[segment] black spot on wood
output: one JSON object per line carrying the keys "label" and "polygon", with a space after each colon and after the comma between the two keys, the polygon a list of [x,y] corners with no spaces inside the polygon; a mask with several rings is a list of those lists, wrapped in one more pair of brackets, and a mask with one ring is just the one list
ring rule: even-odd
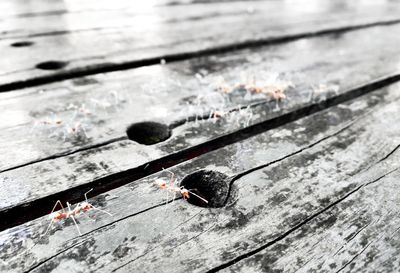
{"label": "black spot on wood", "polygon": [[191,192],[207,200],[207,203],[190,193],[190,197],[187,201],[192,204],[203,207],[215,207],[213,208],[223,207],[226,203],[227,197],[228,199],[230,193],[229,186],[229,177],[222,173],[216,171],[206,170],[200,170],[188,175],[182,180],[180,185]]}
{"label": "black spot on wood", "polygon": [[36,68],[44,70],[54,70],[61,69],[68,65],[68,62],[60,61],[55,61],[51,60],[53,61],[48,61],[40,63],[36,65]]}
{"label": "black spot on wood", "polygon": [[30,41],[19,41],[21,42],[16,42],[11,44],[12,47],[26,47],[30,46],[34,44],[34,42]]}
{"label": "black spot on wood", "polygon": [[129,139],[137,142],[141,144],[152,145],[166,140],[170,137],[172,133],[170,128],[166,125],[161,123],[153,122],[138,122],[140,123],[135,123],[129,126],[127,130],[127,135]]}

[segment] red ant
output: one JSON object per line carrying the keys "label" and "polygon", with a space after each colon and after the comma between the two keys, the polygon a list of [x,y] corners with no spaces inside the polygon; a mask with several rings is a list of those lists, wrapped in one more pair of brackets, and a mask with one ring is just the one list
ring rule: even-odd
{"label": "red ant", "polygon": [[[52,210],[49,216],[49,218],[51,221],[46,231],[42,236],[46,235],[48,232],[53,223],[58,220],[71,218],[73,221],[77,229],[80,236],[82,236],[82,234],[80,230],[76,221],[75,217],[81,213],[85,213],[90,210],[93,209],[100,211],[109,215],[112,216],[112,214],[104,210],[95,207],[90,203],[89,203],[86,195],[94,189],[92,189],[90,190],[84,194],[85,198],[85,202],[78,203],[73,210],[72,208],[71,210],[71,205],[68,201],[67,203],[68,211],[66,212],[60,200],[57,201]],[[63,210],[59,211],[54,212],[58,204],[62,209]]]}
{"label": "red ant", "polygon": [[239,90],[243,89],[247,91],[247,92],[259,94],[260,93],[264,94],[274,99],[275,100],[281,100],[286,98],[285,91],[288,86],[292,86],[290,83],[288,84],[275,83],[266,85],[267,86],[257,86],[255,83],[255,78],[253,78],[251,82],[245,83],[237,83],[231,87],[228,85],[224,83],[222,83],[218,86],[217,86],[216,90],[225,93],[231,93],[232,91]]}
{"label": "red ant", "polygon": [[[194,195],[195,196],[201,200],[206,203],[208,203],[208,201],[200,196],[187,189],[182,186],[181,187],[175,186],[176,179],[174,173],[168,170],[164,170],[171,174],[171,179],[170,177],[169,186],[168,183],[163,179],[159,178],[155,180],[155,184],[161,188],[167,190],[167,192],[180,193],[182,197],[186,200],[190,198],[190,194]],[[167,197],[167,203],[168,201],[168,195]]]}
{"label": "red ant", "polygon": [[211,113],[211,117],[214,118],[219,118],[224,116],[225,114],[225,112],[221,111],[212,111]]}
{"label": "red ant", "polygon": [[[93,190],[92,188],[91,190],[85,193],[85,201],[77,204],[74,209],[71,209],[71,203],[67,202],[68,211],[66,212],[60,200],[57,201],[49,215],[50,223],[46,230],[43,234],[39,236],[39,239],[45,236],[49,231],[53,223],[58,220],[66,219],[71,218],[73,221],[77,229],[80,236],[82,236],[81,232],[76,221],[75,217],[81,213],[85,213],[90,210],[93,209],[97,210],[112,216],[112,214],[108,212],[95,207],[90,203],[89,203],[87,198],[87,194]],[[35,242],[32,246],[27,249],[20,254],[12,258],[8,261],[3,261],[3,265],[8,265],[10,261],[22,255],[29,252],[32,249],[39,243]],[[63,210],[54,212],[58,204]],[[86,213],[85,215],[91,219]]]}
{"label": "red ant", "polygon": [[64,122],[60,119],[56,118],[51,119],[47,118],[48,119],[39,120],[35,120],[34,123],[34,127],[41,125],[52,125],[52,126],[56,125],[60,125]]}

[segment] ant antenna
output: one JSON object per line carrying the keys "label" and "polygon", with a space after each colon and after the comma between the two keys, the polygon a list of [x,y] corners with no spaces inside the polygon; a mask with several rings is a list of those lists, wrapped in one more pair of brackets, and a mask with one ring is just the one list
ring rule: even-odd
{"label": "ant antenna", "polygon": [[87,194],[91,192],[92,190],[93,192],[93,188],[91,189],[84,194],[86,202],[88,203],[88,201]]}

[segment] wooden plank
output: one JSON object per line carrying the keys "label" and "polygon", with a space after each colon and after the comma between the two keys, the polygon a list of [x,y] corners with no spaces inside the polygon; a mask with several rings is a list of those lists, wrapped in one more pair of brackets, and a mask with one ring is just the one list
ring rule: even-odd
{"label": "wooden plank", "polygon": [[[109,192],[96,198],[99,207],[113,213],[113,218],[97,212],[95,223],[80,217],[80,227],[84,235],[79,238],[72,223],[68,222],[51,231],[49,237],[40,241],[37,246],[30,248],[47,226],[47,221],[45,217],[2,232],[0,257],[10,263],[1,269],[6,272],[11,271],[35,272],[68,269],[73,271],[120,272],[160,272],[164,271],[185,272],[202,272],[212,269],[237,257],[277,239],[287,233],[291,233],[328,208],[334,206],[369,183],[380,179],[384,175],[398,168],[398,129],[394,125],[398,123],[399,84],[390,87],[295,122],[216,151],[171,169],[180,177],[192,173],[202,167],[230,175],[242,173],[234,182],[232,200],[224,208],[201,208],[178,200],[166,207],[162,201],[166,193],[152,185],[157,177],[167,177],[167,174],[157,174]],[[386,201],[375,198],[376,202]]]}
{"label": "wooden plank", "polygon": [[[83,2],[76,0],[60,1],[36,0],[33,5],[29,5],[23,0],[10,1],[6,0],[0,3],[0,7],[2,11],[2,18],[15,17],[40,17],[57,15],[61,15],[67,13],[79,13],[103,11],[108,10],[108,11],[119,10],[133,10],[133,4],[131,1],[123,0],[115,0],[112,5],[106,0],[90,0]],[[171,5],[189,5],[198,3],[221,2],[226,2],[226,0],[213,0],[215,1],[207,0],[159,0],[157,1],[146,1],[146,3],[138,4],[140,3],[134,3],[135,8],[141,6],[142,4],[141,11],[145,11],[148,8]]]}
{"label": "wooden plank", "polygon": [[[396,170],[377,181],[361,188],[343,201],[322,213],[283,239],[247,258],[226,268],[220,272],[264,272],[269,271],[294,272],[399,272],[399,256],[400,252],[398,234],[400,225],[399,220],[399,185],[398,180],[400,173]],[[399,159],[398,154],[393,158]]]}
{"label": "wooden plank", "polygon": [[[287,91],[288,101],[280,107],[284,109],[310,102],[314,88],[322,84],[333,88],[326,90],[332,93],[339,87],[339,92],[344,92],[348,89],[397,72],[397,59],[399,38],[392,34],[398,32],[399,26],[375,28],[345,34],[336,40],[329,37],[324,37],[298,41],[274,47],[269,47],[203,58],[162,66],[154,66],[126,71],[98,75],[87,78],[62,82],[29,89],[13,94],[1,94],[1,107],[8,118],[0,121],[2,148],[0,155],[0,171],[48,157],[58,153],[67,153],[73,150],[99,144],[124,136],[126,127],[131,123],[146,120],[151,120],[169,123],[193,115],[200,110],[196,108],[196,97],[209,99],[200,105],[203,112],[232,107],[250,102],[244,98],[237,98],[230,102],[220,97],[214,90],[218,77],[224,77],[229,84],[233,85],[240,80],[241,74],[258,77],[261,85],[266,78],[277,76],[282,80],[292,82],[296,89]],[[69,121],[77,109],[66,109],[72,104],[79,106],[84,104],[95,112],[85,120],[88,138],[77,139],[49,138],[50,131],[32,130],[34,121],[53,117],[52,113],[74,126],[74,121]],[[94,107],[93,99],[111,104],[108,108]],[[201,82],[193,77],[196,73],[208,73]],[[122,99],[117,104],[110,91],[116,91]],[[19,149],[8,149],[9,145],[18,145]],[[26,137],[28,133],[36,133],[34,138]],[[338,51],[331,51],[333,44]],[[349,78],[343,76],[350,74],[355,75]],[[369,41],[371,36],[377,37]],[[186,104],[194,101],[194,105]],[[376,48],[383,49],[376,52]]]}
{"label": "wooden plank", "polygon": [[[141,8],[137,6],[115,11],[105,11],[57,14],[53,16],[35,17],[20,17],[3,20],[3,38],[0,42],[0,47],[3,54],[9,57],[0,59],[0,89],[4,91],[58,80],[103,72],[136,67],[140,65],[157,63],[163,58],[169,61],[235,48],[240,48],[262,43],[315,35],[320,33],[341,31],[378,24],[398,23],[399,6],[392,2],[354,1],[350,4],[343,0],[334,4],[327,2],[323,4],[319,0],[308,1],[295,5],[285,1],[259,1],[233,2],[229,4],[214,3],[198,4],[189,10],[186,5],[173,5],[150,8]],[[26,41],[33,42],[29,46],[15,47],[9,45]],[[230,31],[225,31],[228,24]],[[137,29],[138,24],[144,25]]]}
{"label": "wooden plank", "polygon": [[[398,26],[362,30],[344,35],[337,40],[324,37],[290,43],[276,47],[269,47],[258,50],[247,50],[232,54],[227,54],[216,57],[203,58],[164,66],[155,66],[127,71],[98,75],[85,79],[69,81],[44,86],[40,89],[34,88],[15,94],[0,94],[4,115],[10,117],[1,121],[1,139],[7,148],[0,153],[6,160],[0,160],[0,169],[3,170],[51,156],[58,153],[67,153],[74,149],[95,145],[124,136],[125,129],[130,123],[146,120],[151,120],[169,123],[184,118],[187,114],[192,115],[198,111],[194,105],[187,105],[187,101],[194,96],[210,97],[201,107],[207,110],[226,108],[250,102],[240,98],[232,102],[221,101],[214,90],[218,77],[224,77],[231,85],[240,80],[241,73],[261,77],[260,82],[276,74],[285,80],[291,82],[296,86],[296,90],[288,91],[288,99],[292,100],[291,104],[309,103],[313,87],[323,84],[339,87],[341,92],[347,89],[390,74],[397,70],[397,61],[395,57],[398,51],[398,38],[391,34],[398,31]],[[96,108],[86,127],[89,138],[76,141],[76,139],[48,138],[50,132],[37,130],[34,138],[26,138],[27,132],[32,133],[32,125],[35,119],[42,120],[51,117],[53,113],[75,126],[70,120],[76,110],[67,108],[71,104],[80,106],[83,102],[88,108],[93,107],[93,99],[114,103],[115,98],[110,95],[110,91],[117,91],[124,100],[106,109]],[[209,72],[204,80],[205,84],[197,81],[192,75]],[[18,138],[18,151],[12,149],[11,155],[7,145],[11,145]],[[343,75],[358,74],[344,81]],[[377,37],[368,43],[363,42],[371,36]],[[337,52],[330,50],[334,42]],[[376,52],[376,48],[385,48],[381,51]],[[100,121],[102,126],[97,128]]]}
{"label": "wooden plank", "polygon": [[[2,172],[0,182],[3,190],[0,207],[3,212],[24,204],[25,209],[32,209],[27,203],[87,184],[106,176],[141,167],[133,172],[141,173],[149,161],[159,160],[159,168],[169,166],[163,159],[166,155],[179,152],[244,127],[247,123],[254,124],[324,99],[348,92],[350,88],[389,74],[397,69],[397,37],[391,34],[398,28],[397,27],[378,28],[346,34],[339,39],[320,38],[299,41],[276,47],[268,48],[268,51],[245,51],[232,55],[223,55],[218,58],[207,58],[163,66],[156,66],[128,71],[97,76],[88,80],[89,85],[82,85],[72,81],[47,86],[45,92],[39,93],[34,89],[13,93],[2,94],[3,102],[10,114],[17,113],[21,120],[14,124],[4,120],[1,135],[1,151],[3,170],[10,168],[10,164],[22,164],[36,160],[42,161],[25,167]],[[248,103],[261,97],[240,98],[228,100],[212,100],[217,94],[208,84],[219,76],[224,76],[228,82],[232,84],[237,81],[241,71],[251,75],[268,75],[278,72],[284,81],[291,81],[296,87],[287,91],[288,99],[284,101],[277,110],[274,104],[254,110],[254,115],[236,113],[218,121],[213,120],[203,123],[190,122],[175,129],[171,140],[152,146],[145,146],[126,140],[117,141],[93,150],[88,148],[122,138],[126,127],[133,121],[154,120],[170,124],[177,120],[185,119],[185,115],[198,112],[199,108],[194,105],[186,105],[186,101],[197,95],[208,98],[200,107],[206,114],[209,110],[233,107],[239,103]],[[32,137],[26,137],[27,132],[32,130],[31,124],[25,124],[33,115],[39,119],[48,117],[53,110],[60,117],[70,117],[75,110],[65,110],[69,104],[90,103],[91,98],[100,99],[111,90],[126,90],[136,93],[130,103],[123,102],[108,110],[100,110],[90,117],[87,130],[88,138],[72,138],[64,140],[60,138],[49,138],[49,132],[40,130]],[[201,82],[190,76],[207,68],[210,72]],[[313,87],[322,83],[329,87],[316,95]],[[47,157],[52,158],[56,150],[60,154],[72,154],[65,157],[59,157],[53,160],[42,160]],[[140,86],[152,80],[150,88],[135,89],[131,86]],[[365,44],[364,39],[376,34],[380,38]],[[81,198],[82,191],[77,191],[75,196],[68,195],[70,199]],[[165,109],[165,117],[158,116],[156,109]],[[52,202],[48,202],[40,205],[45,212]],[[376,48],[385,48],[378,55],[372,54]],[[341,53],[331,52],[333,42]],[[74,149],[87,149],[76,153]],[[13,216],[26,214],[20,211]],[[343,75],[354,75],[350,79]],[[209,66],[211,62],[216,72]],[[7,217],[3,224],[11,219]],[[95,188],[102,188],[97,183]],[[107,179],[107,184],[113,183]],[[293,68],[288,72],[287,67]],[[167,85],[158,83],[154,79]],[[131,83],[126,80],[133,79]],[[154,99],[154,91],[157,95]]]}
{"label": "wooden plank", "polygon": [[[228,17],[246,15],[254,15],[269,12],[268,24],[284,26],[283,17],[300,23],[305,21],[298,17],[302,15],[315,16],[320,13],[336,12],[340,14],[352,12],[360,12],[360,15],[366,15],[362,12],[355,10],[356,4],[349,5],[333,4],[326,2],[317,6],[315,1],[303,1],[304,7],[300,9],[279,1],[232,1],[229,5],[214,1],[207,3],[193,3],[182,5],[177,3],[170,5],[172,1],[160,2],[132,3],[124,0],[112,3],[105,1],[89,1],[84,4],[78,3],[72,4],[61,1],[51,1],[56,7],[42,3],[43,7],[35,3],[36,8],[44,8],[46,12],[29,12],[29,16],[23,16],[7,17],[4,13],[0,22],[0,28],[5,32],[1,35],[0,39],[26,39],[43,36],[57,36],[75,32],[90,31],[105,31],[126,28],[136,31],[138,24],[142,22],[147,24],[141,28],[142,32],[155,29],[155,25],[163,24],[172,25],[180,23],[193,23],[193,21],[211,19],[208,17]],[[377,1],[362,1],[359,6],[364,12],[376,8],[375,15],[382,14],[389,15],[385,12],[392,4],[375,3]],[[19,4],[15,9],[23,9],[27,6]],[[12,5],[16,5],[13,0]]]}

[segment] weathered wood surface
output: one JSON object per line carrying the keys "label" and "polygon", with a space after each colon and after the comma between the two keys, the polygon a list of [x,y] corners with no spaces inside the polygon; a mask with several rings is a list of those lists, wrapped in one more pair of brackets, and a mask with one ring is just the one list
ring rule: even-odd
{"label": "weathered wood surface", "polygon": [[[28,3],[24,0],[18,0],[10,1],[1,1],[0,6],[2,10],[2,19],[10,17],[22,17],[49,16],[58,15],[66,13],[77,13],[102,11],[123,10],[132,10],[132,2],[125,0],[114,0],[112,6],[108,0],[90,0],[83,2],[78,0],[58,1],[36,0],[33,5]],[[146,8],[152,7],[174,5],[188,5],[198,3],[226,2],[230,0],[159,0],[157,1],[148,1],[143,4],[142,11]],[[140,10],[135,11],[140,13]]]}
{"label": "weathered wood surface", "polygon": [[[400,84],[388,85],[399,79],[399,5],[393,1],[270,1],[178,0],[146,1],[138,5],[125,0],[93,1],[4,0],[0,4],[0,46],[4,57],[0,61],[0,107],[3,117],[0,122],[0,272],[11,272],[393,272],[399,272],[399,206],[398,193],[400,132],[398,128],[400,112]],[[175,172],[180,179],[200,169],[219,171],[229,176],[220,187],[210,184],[217,192],[230,191],[226,205],[225,194],[213,197],[201,192],[212,204],[217,200],[225,206],[218,208],[197,207],[179,198],[165,206],[166,193],[154,185],[155,178],[168,177],[167,172],[154,174],[164,167]],[[41,237],[48,225],[47,214],[56,199],[75,202],[83,199],[83,193],[92,187],[93,204],[114,214],[89,211],[94,220],[78,216],[83,236],[79,236],[72,220],[58,221],[47,236]],[[168,140],[151,146],[141,145],[127,139],[125,131],[129,124],[145,120],[156,121],[170,126],[173,135]],[[245,92],[226,94],[215,90],[223,84],[250,83],[254,77],[258,85],[279,82],[290,86],[283,102],[267,101],[263,94],[251,95]],[[228,111],[237,109],[221,118],[210,118],[211,111]]]}
{"label": "weathered wood surface", "polygon": [[[153,3],[147,4],[128,5],[128,1],[119,2],[115,11],[106,8],[115,3],[107,2],[106,6],[99,4],[99,8],[86,9],[87,5],[83,5],[81,12],[60,12],[39,14],[39,16],[12,16],[4,18],[0,23],[2,31],[0,46],[2,54],[8,57],[0,59],[0,90],[6,90],[44,83],[72,77],[156,63],[162,58],[173,60],[192,56],[211,51],[225,50],[285,38],[313,35],[317,33],[356,28],[376,24],[389,24],[399,22],[399,6],[390,1],[336,1],[332,1],[310,0],[295,3],[284,1],[248,1],[225,4],[220,2],[196,3],[189,10],[186,5],[168,5],[152,7]],[[58,1],[60,6],[55,9],[68,11],[69,6],[77,5],[76,1]],[[14,5],[19,8],[23,3],[6,1],[5,6]],[[58,61],[41,67],[36,69],[37,65],[49,61]]]}
{"label": "weathered wood surface", "polygon": [[[379,27],[347,33],[336,39],[325,37],[303,40],[260,50],[246,50],[238,53],[199,59],[163,66],[155,66],[97,76],[86,79],[87,86],[76,80],[45,86],[43,94],[34,89],[1,95],[6,114],[21,118],[15,124],[3,119],[1,135],[1,162],[3,170],[51,156],[72,153],[71,155],[41,162],[1,173],[1,209],[6,210],[92,181],[108,175],[141,166],[148,162],[207,141],[216,137],[236,130],[326,98],[345,93],[352,88],[392,74],[397,68],[398,37],[392,34],[400,27],[393,26],[384,28]],[[278,73],[283,81],[290,81],[296,86],[287,91],[288,99],[283,101],[277,110],[275,103],[254,109],[249,113],[236,113],[218,121],[212,120],[200,123],[190,122],[175,129],[172,139],[154,146],[142,146],[128,140],[123,140],[95,149],[74,153],[74,151],[123,137],[126,126],[134,121],[151,120],[161,121],[168,124],[199,112],[229,108],[263,98],[259,96],[247,98],[241,97],[225,98],[212,88],[216,78],[221,75],[231,84],[237,81],[242,71],[251,77],[261,72],[266,77]],[[91,98],[102,100],[110,90],[126,90],[119,93],[122,100],[106,109],[98,108],[84,120],[88,137],[49,138],[50,131],[37,128],[32,130],[32,117],[40,120],[51,116],[52,111],[60,118],[70,119],[76,109],[65,110],[70,104],[90,106]],[[205,70],[210,72],[199,82],[193,75]],[[322,84],[329,87],[321,93],[314,89]],[[114,98],[109,94],[105,99],[112,102]],[[378,38],[364,43],[372,35]],[[10,142],[15,146],[19,149],[10,149]],[[330,51],[334,44],[337,51]],[[349,79],[343,75],[353,75]],[[132,99],[130,92],[136,94]],[[375,48],[382,48],[378,53]],[[198,99],[200,104],[194,103]]]}
{"label": "weathered wood surface", "polygon": [[[5,143],[19,145],[21,151],[5,149],[1,151],[0,155],[9,160],[0,160],[0,169],[3,170],[60,153],[64,153],[124,136],[126,127],[131,123],[146,120],[153,120],[168,123],[193,115],[200,110],[204,112],[250,102],[244,98],[236,98],[231,102],[213,90],[217,86],[219,77],[224,77],[228,83],[233,84],[241,81],[242,72],[249,77],[261,74],[257,80],[262,84],[264,80],[275,75],[295,85],[295,90],[288,90],[289,105],[299,105],[310,102],[314,88],[322,84],[339,88],[339,92],[344,92],[350,88],[397,72],[399,38],[392,34],[400,31],[398,26],[382,28],[377,27],[336,36],[309,39],[276,46],[196,59],[163,66],[153,66],[120,72],[104,74],[47,85],[9,94],[1,94],[1,107],[5,116],[14,117],[0,120],[1,140]],[[65,140],[61,137],[49,138],[50,132],[32,128],[35,120],[39,121],[52,117],[52,113],[72,126],[76,120],[84,123],[89,138],[69,138]],[[80,106],[84,104],[94,112],[87,118],[71,120],[77,109],[67,109],[70,104]],[[207,74],[201,83],[193,76],[197,73]],[[115,102],[112,91],[119,93],[120,101]],[[100,104],[95,107],[96,101],[107,103],[104,110]],[[111,122],[117,118],[119,123]],[[352,74],[350,78],[343,77]]]}
{"label": "weathered wood surface", "polygon": [[[53,229],[47,238],[38,239],[47,226],[46,216],[25,224],[2,232],[0,256],[9,263],[1,268],[5,271],[42,272],[69,270],[73,272],[93,271],[100,272],[203,272],[208,270],[215,272],[231,262],[244,270],[253,264],[244,262],[243,257],[260,247],[267,251],[271,249],[284,260],[285,247],[297,249],[297,240],[290,240],[293,236],[306,244],[304,233],[319,236],[329,233],[333,227],[344,234],[332,235],[328,243],[320,242],[321,247],[332,248],[342,243],[349,226],[354,225],[352,231],[364,228],[357,222],[370,217],[376,217],[375,210],[361,209],[371,201],[371,195],[374,191],[374,206],[382,211],[394,204],[397,191],[396,179],[390,179],[389,174],[395,177],[399,164],[397,148],[400,140],[398,131],[400,86],[396,84],[369,94],[356,100],[338,106],[213,152],[171,169],[180,177],[202,168],[221,171],[229,175],[253,170],[234,181],[234,192],[231,202],[224,208],[199,208],[179,199],[167,206],[162,203],[166,193],[152,185],[155,179],[166,174],[159,174],[137,181],[97,197],[97,205],[113,213],[113,217],[96,212],[95,222],[82,218],[79,223],[84,236],[78,237],[72,223],[68,222]],[[351,261],[361,267],[364,261],[351,260],[356,253],[345,246],[340,255],[336,255],[332,271]],[[368,233],[365,240],[371,242],[383,234],[392,235],[393,229],[384,230],[382,225],[379,233]],[[302,261],[310,258],[307,252],[296,252],[299,260],[290,260],[294,268],[303,266]],[[398,253],[398,244],[386,244],[386,253],[393,253],[392,258]],[[365,217],[346,219],[346,213],[355,213],[359,207]],[[293,272],[282,263],[273,264],[275,269]],[[265,268],[276,261],[268,258],[271,253],[265,253]],[[289,242],[280,248],[273,249],[287,236]],[[318,218],[330,213],[329,220],[317,222]],[[388,178],[391,185],[387,189],[384,183]],[[386,195],[388,190],[392,191],[389,200]],[[350,202],[355,197],[363,200]],[[392,273],[397,268],[387,267]],[[29,249],[36,241],[38,245]],[[256,168],[264,163],[264,168]]]}
{"label": "weathered wood surface", "polygon": [[[276,270],[282,272],[396,272],[400,271],[398,259],[400,253],[399,234],[400,223],[399,216],[399,177],[398,164],[391,162],[396,167],[396,171],[387,175],[376,181],[372,180],[362,187],[347,197],[337,205],[333,206],[300,227],[284,239],[280,240],[269,247],[227,268],[220,272],[272,272]],[[392,160],[399,160],[399,156],[396,152]],[[373,171],[377,171],[376,167]]]}

